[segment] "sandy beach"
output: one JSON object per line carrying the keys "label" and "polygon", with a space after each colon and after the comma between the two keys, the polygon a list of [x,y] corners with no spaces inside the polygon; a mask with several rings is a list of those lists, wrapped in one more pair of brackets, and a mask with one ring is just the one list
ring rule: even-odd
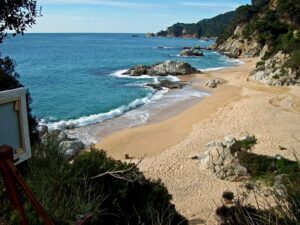
{"label": "sandy beach", "polygon": [[[189,218],[192,224],[215,224],[214,215],[215,206],[220,204],[222,192],[226,190],[236,191],[241,183],[236,183],[218,180],[210,171],[203,169],[199,161],[189,159],[190,156],[197,155],[205,150],[205,144],[214,140],[220,140],[229,135],[240,137],[246,134],[255,135],[259,142],[252,151],[259,154],[274,155],[278,154],[293,159],[293,152],[300,153],[300,87],[271,87],[252,81],[248,81],[248,75],[255,67],[258,58],[242,59],[244,64],[231,68],[197,74],[188,77],[192,84],[204,88],[205,80],[214,79],[220,79],[224,83],[217,88],[211,90],[211,95],[200,102],[177,115],[160,122],[116,132],[110,135],[97,144],[97,148],[104,149],[112,156],[118,159],[124,159],[125,153],[136,158],[146,156],[139,166],[149,178],[160,178],[166,185],[173,197],[173,201],[180,213]],[[281,151],[279,145],[288,149]]]}

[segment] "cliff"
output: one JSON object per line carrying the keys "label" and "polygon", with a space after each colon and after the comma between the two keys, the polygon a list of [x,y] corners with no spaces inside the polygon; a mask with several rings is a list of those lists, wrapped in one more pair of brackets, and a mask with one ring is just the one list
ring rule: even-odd
{"label": "cliff", "polygon": [[257,80],[269,85],[277,86],[288,85],[300,85],[300,0],[253,0],[251,5],[240,6],[236,11],[236,15],[233,21],[224,31],[218,39],[215,48],[219,51],[233,57],[260,57],[261,61],[257,65],[256,69],[249,75],[251,79]]}
{"label": "cliff", "polygon": [[219,36],[222,32],[230,23],[233,19],[235,15],[235,12],[231,11],[233,12],[228,12],[224,14],[219,15],[210,19],[205,19],[200,21],[196,23],[192,23],[188,24],[184,23],[177,23],[169,27],[165,30],[163,30],[157,33],[157,36],[178,37],[194,38],[207,37],[215,37]]}

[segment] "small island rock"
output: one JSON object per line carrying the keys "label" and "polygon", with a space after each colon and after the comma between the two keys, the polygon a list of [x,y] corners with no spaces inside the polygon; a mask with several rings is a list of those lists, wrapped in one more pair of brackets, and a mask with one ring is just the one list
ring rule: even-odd
{"label": "small island rock", "polygon": [[123,73],[123,75],[138,76],[144,75],[157,76],[162,76],[173,75],[175,76],[186,75],[198,72],[197,70],[188,63],[184,62],[170,61],[168,60],[163,63],[155,64],[150,66],[142,65],[138,65],[134,67],[130,68],[130,69]]}
{"label": "small island rock", "polygon": [[180,56],[195,56],[200,57],[205,55],[200,51],[198,49],[194,49],[194,48],[192,49],[187,49],[183,50],[180,54]]}

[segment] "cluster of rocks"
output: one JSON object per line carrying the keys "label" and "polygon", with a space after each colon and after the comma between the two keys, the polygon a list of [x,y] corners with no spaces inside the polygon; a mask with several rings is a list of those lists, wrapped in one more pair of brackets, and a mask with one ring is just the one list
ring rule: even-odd
{"label": "cluster of rocks", "polygon": [[172,76],[186,75],[198,72],[196,68],[192,67],[189,63],[184,62],[172,61],[169,60],[162,63],[156,64],[150,66],[144,65],[138,65],[134,67],[131,68],[123,73],[123,75],[138,76],[144,75],[157,76],[161,76],[174,75]]}
{"label": "cluster of rocks", "polygon": [[256,69],[250,74],[250,78],[254,80],[259,81],[265,84],[273,86],[283,86],[296,85],[300,85],[300,71],[294,70],[291,68],[285,67],[285,65],[289,58],[289,55],[284,53],[280,51],[275,55],[269,59],[265,61],[262,61],[258,63]]}
{"label": "cluster of rocks", "polygon": [[187,56],[192,57],[190,56],[201,57],[205,55],[198,49],[192,48],[191,49],[187,49],[183,50],[180,54],[180,56]]}
{"label": "cluster of rocks", "polygon": [[212,79],[214,80],[210,80],[206,81],[205,86],[209,88],[216,88],[220,83],[221,85],[221,81],[219,80]]}
{"label": "cluster of rocks", "polygon": [[148,83],[146,86],[153,88],[157,90],[162,90],[163,88],[174,89],[181,89],[186,85],[185,83],[176,81],[176,82],[168,80],[163,80],[159,81],[159,83]]}
{"label": "cluster of rocks", "polygon": [[48,137],[50,136],[55,137],[55,139],[59,142],[59,146],[60,146],[63,152],[64,156],[66,160],[69,160],[79,153],[79,151],[85,148],[85,146],[81,140],[77,138],[69,138],[65,131],[59,130],[55,130],[49,131],[47,127],[48,126],[42,125],[38,127],[39,133],[39,134],[43,142],[47,141]]}
{"label": "cluster of rocks", "polygon": [[199,159],[205,168],[209,169],[216,174],[217,178],[224,180],[235,181],[241,180],[249,177],[250,176],[246,168],[239,164],[238,153],[240,151],[246,151],[238,147],[238,142],[243,141],[251,141],[256,138],[253,136],[247,136],[243,137],[239,140],[237,140],[233,137],[230,136],[225,138],[223,142],[215,141],[209,142],[206,146],[206,151],[200,155],[192,158]]}

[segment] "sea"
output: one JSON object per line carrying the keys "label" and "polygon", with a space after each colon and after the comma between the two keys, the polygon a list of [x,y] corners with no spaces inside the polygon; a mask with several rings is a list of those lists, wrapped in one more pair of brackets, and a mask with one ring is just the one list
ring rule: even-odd
{"label": "sea", "polygon": [[147,76],[133,77],[121,75],[125,70],[138,64],[152,64],[168,60],[185,61],[201,71],[215,70],[241,64],[239,60],[231,59],[217,52],[203,50],[204,57],[180,57],[179,54],[183,47],[192,47],[198,45],[205,47],[213,45],[215,41],[204,41],[197,39],[167,38],[154,37],[149,38],[142,34],[111,34],[107,33],[87,34],[53,34],[36,34],[28,33],[15,37],[9,36],[0,47],[1,57],[8,56],[15,60],[17,71],[20,75],[20,80],[30,92],[33,100],[31,105],[33,114],[39,119],[39,123],[47,125],[49,129],[57,129],[76,128],[72,135],[81,137],[87,144],[97,141],[99,135],[125,128],[140,125],[150,121],[167,107],[189,100],[199,100],[210,94],[204,91],[187,86],[181,90],[173,91],[166,89],[158,91],[144,85],[148,83],[157,83],[160,79],[179,80],[175,76],[159,77],[151,77]]}

